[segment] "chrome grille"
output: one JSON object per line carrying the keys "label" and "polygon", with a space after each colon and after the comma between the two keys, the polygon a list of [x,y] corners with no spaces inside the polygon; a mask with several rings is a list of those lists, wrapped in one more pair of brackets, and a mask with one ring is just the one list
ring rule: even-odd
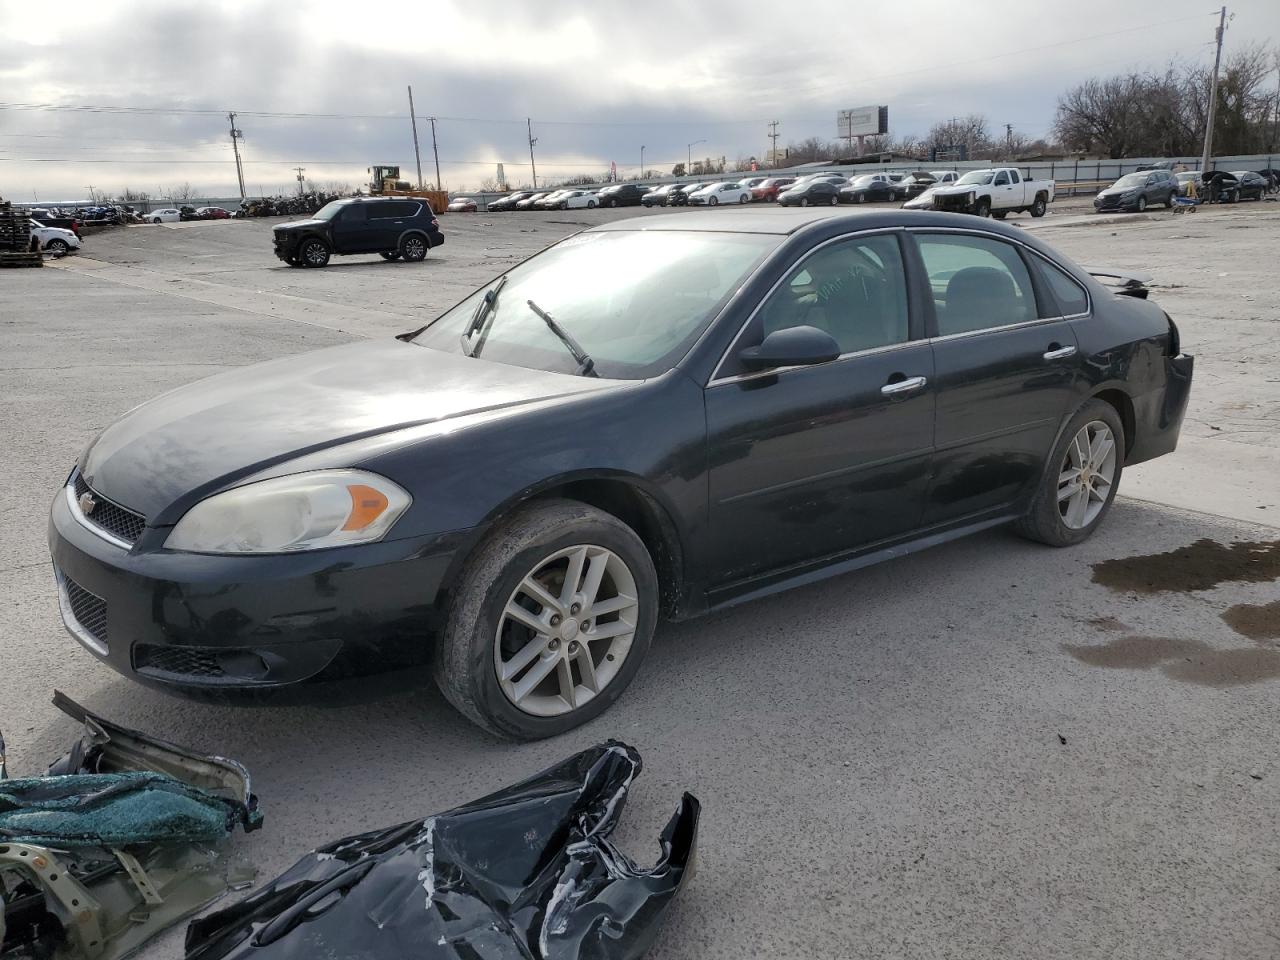
{"label": "chrome grille", "polygon": [[71,612],[79,626],[96,639],[104,644],[108,643],[107,606],[105,600],[91,593],[63,574],[63,582]]}
{"label": "chrome grille", "polygon": [[146,524],[145,517],[107,499],[90,487],[78,471],[74,479],[74,492],[77,502],[84,493],[89,493],[96,502],[92,511],[88,513],[81,510],[82,516],[91,524],[132,545],[141,536]]}

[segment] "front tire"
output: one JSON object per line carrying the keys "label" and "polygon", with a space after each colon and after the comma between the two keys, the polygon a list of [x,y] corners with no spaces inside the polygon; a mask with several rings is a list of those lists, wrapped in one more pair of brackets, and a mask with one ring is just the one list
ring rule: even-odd
{"label": "front tire", "polygon": [[974,215],[983,218],[989,217],[991,213],[990,200],[983,199],[976,202],[974,209]]}
{"label": "front tire", "polygon": [[1135,208],[1135,212],[1141,213],[1145,212],[1147,205],[1145,196],[1140,196],[1137,201]]}
{"label": "front tire", "polygon": [[56,238],[49,241],[45,246],[45,250],[56,257],[64,256],[69,252],[70,248],[66,241]]}
{"label": "front tire", "polygon": [[748,202],[748,198],[744,195],[739,197],[738,204],[745,204]]}
{"label": "front tire", "polygon": [[830,198],[830,205],[834,206],[838,205],[839,201],[838,195],[832,195]]}
{"label": "front tire", "polygon": [[802,197],[799,202],[800,207],[806,207],[810,204],[807,197]]}
{"label": "front tire", "polygon": [[1099,526],[1112,505],[1121,477],[1126,440],[1123,425],[1115,409],[1104,401],[1094,399],[1085,403],[1071,419],[1049,458],[1044,477],[1027,513],[1017,523],[1017,531],[1027,538],[1058,547],[1077,544],[1088,538]]}
{"label": "front tire", "polygon": [[594,200],[589,200],[587,204],[587,209],[594,209],[597,205]]}
{"label": "front tire", "polygon": [[152,219],[152,224],[157,225],[161,224],[162,220],[160,220],[162,219],[157,217]]}
{"label": "front tire", "polygon": [[650,555],[634,531],[613,516],[576,501],[552,500],[531,504],[493,532],[463,570],[442,639],[435,648],[435,680],[447,699],[467,718],[492,733],[506,738],[529,740],[561,734],[599,715],[620,696],[637,672],[650,643],[659,608],[658,581]]}
{"label": "front tire", "polygon": [[714,206],[718,205],[718,200],[715,196],[708,198],[708,206]]}
{"label": "front tire", "polygon": [[330,251],[325,243],[316,239],[305,241],[299,252],[298,257],[307,268],[322,268],[328,264],[330,257]]}

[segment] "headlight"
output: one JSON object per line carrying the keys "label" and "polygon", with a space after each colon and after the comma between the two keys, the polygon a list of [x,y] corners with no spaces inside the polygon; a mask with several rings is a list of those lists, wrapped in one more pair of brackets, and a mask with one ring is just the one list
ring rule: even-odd
{"label": "headlight", "polygon": [[358,470],[327,470],[301,473],[248,484],[208,498],[189,509],[169,535],[165,547],[179,551],[221,554],[251,554],[293,552],[372,542],[381,539],[412,502],[408,492],[382,476]]}

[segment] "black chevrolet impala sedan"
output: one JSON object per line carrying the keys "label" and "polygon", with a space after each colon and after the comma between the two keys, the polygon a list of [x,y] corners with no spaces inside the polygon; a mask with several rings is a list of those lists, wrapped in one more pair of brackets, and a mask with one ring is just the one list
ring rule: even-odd
{"label": "black chevrolet impala sedan", "polygon": [[1193,372],[1170,317],[1131,285],[1120,295],[1031,235],[979,218],[901,211],[840,215],[772,210],[628,219],[580,232],[513,268],[417,331],[260,364],[189,385],[130,411],[92,441],[54,500],[49,533],[62,615],[73,637],[118,672],[170,691],[220,696],[430,663],[442,692],[469,719],[506,737],[536,738],[561,732],[602,712],[639,670],[659,618],[681,619],[1006,523],[1046,545],[1071,546],[1092,534],[1113,502],[1123,468],[1175,449]]}

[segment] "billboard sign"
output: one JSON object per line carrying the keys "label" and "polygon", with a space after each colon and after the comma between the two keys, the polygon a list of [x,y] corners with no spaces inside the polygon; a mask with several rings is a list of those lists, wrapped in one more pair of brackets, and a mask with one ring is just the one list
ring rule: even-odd
{"label": "billboard sign", "polygon": [[837,120],[837,137],[844,138],[880,135],[888,132],[888,106],[867,106],[838,111]]}

